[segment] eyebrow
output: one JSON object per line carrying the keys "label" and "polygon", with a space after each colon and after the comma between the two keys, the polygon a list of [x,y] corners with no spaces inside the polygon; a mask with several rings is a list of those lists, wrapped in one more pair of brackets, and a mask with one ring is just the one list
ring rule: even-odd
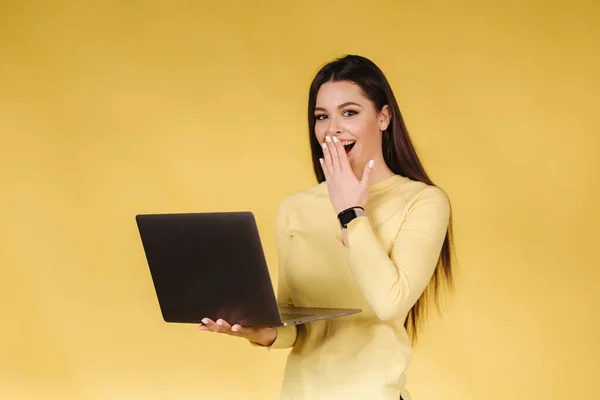
{"label": "eyebrow", "polygon": [[[337,108],[340,109],[346,107],[350,105],[355,105],[362,108],[363,107],[359,104],[354,102],[347,102],[342,104]],[[320,107],[316,107],[315,110],[316,111],[326,111],[325,109]]]}

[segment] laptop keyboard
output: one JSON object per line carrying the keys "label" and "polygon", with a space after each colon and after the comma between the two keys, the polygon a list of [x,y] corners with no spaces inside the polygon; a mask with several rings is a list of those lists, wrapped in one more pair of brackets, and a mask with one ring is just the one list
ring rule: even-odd
{"label": "laptop keyboard", "polygon": [[309,317],[315,314],[302,314],[286,313],[282,313],[281,315],[281,319],[285,321],[290,320],[291,320],[303,317]]}

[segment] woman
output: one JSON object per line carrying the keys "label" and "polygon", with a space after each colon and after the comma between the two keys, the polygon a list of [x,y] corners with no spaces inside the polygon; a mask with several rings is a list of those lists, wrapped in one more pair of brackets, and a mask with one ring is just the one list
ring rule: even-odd
{"label": "woman", "polygon": [[308,114],[312,158],[318,185],[286,197],[280,204],[276,220],[276,235],[279,265],[278,300],[280,304],[302,307],[361,308],[363,312],[355,315],[281,328],[252,328],[204,319],[202,329],[246,338],[255,345],[270,348],[292,348],[288,358],[282,390],[282,399],[369,399],[409,399],[404,374],[412,355],[412,345],[416,339],[419,325],[430,299],[437,300],[441,283],[452,289],[451,256],[451,209],[445,193],[431,182],[417,156],[408,134],[392,90],[380,69],[368,59],[351,55],[328,63],[318,73],[310,86]]}

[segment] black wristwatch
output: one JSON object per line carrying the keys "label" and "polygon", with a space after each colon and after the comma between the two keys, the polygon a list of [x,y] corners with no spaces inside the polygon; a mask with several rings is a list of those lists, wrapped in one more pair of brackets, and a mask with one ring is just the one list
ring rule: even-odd
{"label": "black wristwatch", "polygon": [[360,216],[365,215],[364,208],[358,206],[354,206],[343,211],[339,213],[337,217],[343,230],[346,229],[348,224],[354,219]]}

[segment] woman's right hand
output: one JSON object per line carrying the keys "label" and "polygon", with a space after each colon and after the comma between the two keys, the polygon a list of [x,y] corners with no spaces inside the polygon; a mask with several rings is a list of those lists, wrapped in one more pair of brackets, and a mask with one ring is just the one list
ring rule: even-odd
{"label": "woman's right hand", "polygon": [[253,343],[264,346],[269,346],[274,342],[277,336],[277,330],[273,327],[244,327],[238,324],[232,326],[226,321],[219,319],[215,322],[208,318],[204,318],[202,321],[203,325],[199,325],[199,330],[227,334],[233,336],[241,337],[246,339]]}

